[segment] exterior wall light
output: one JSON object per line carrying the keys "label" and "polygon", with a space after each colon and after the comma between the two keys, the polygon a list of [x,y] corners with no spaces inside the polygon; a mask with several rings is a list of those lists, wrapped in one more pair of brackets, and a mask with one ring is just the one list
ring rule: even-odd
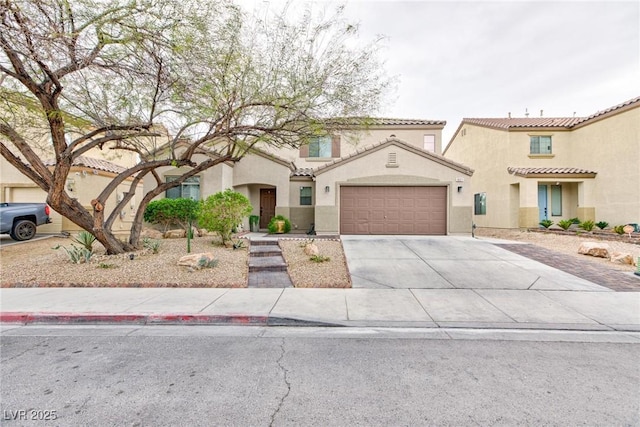
{"label": "exterior wall light", "polygon": [[325,193],[329,193],[330,191],[330,186],[325,186]]}

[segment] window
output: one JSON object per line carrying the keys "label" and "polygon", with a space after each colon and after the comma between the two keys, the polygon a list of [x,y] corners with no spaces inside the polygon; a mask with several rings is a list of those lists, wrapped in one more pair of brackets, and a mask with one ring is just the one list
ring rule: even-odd
{"label": "window", "polygon": [[[190,198],[194,200],[200,200],[200,177],[195,176],[186,179],[181,185],[167,190],[165,194],[166,198],[174,199],[179,198]],[[165,181],[170,182],[175,180],[179,177],[173,176],[167,176]]]}
{"label": "window", "polygon": [[558,185],[551,185],[551,206],[552,216],[562,216],[562,186]]}
{"label": "window", "polygon": [[424,150],[432,152],[435,152],[435,135],[431,134],[428,134],[423,136],[423,146]]}
{"label": "window", "polygon": [[300,187],[300,204],[301,206],[305,206],[312,205],[312,187]]}
{"label": "window", "polygon": [[474,196],[474,214],[477,215],[486,215],[486,193],[476,193]]}
{"label": "window", "polygon": [[316,137],[312,138],[309,144],[309,157],[326,158],[332,157],[332,138],[329,136],[323,136],[321,137]]}
{"label": "window", "polygon": [[551,136],[530,136],[530,154],[552,154],[552,140]]}

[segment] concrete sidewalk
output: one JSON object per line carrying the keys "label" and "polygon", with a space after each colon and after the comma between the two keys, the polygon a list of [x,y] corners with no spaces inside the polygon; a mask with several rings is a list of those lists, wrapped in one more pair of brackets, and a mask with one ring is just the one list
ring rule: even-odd
{"label": "concrete sidewalk", "polygon": [[460,289],[204,289],[147,288],[2,288],[0,322],[19,324],[55,323],[60,324],[94,323],[167,324],[329,325],[340,326],[517,329],[549,329],[619,331],[640,331],[640,292],[604,292],[565,290]]}

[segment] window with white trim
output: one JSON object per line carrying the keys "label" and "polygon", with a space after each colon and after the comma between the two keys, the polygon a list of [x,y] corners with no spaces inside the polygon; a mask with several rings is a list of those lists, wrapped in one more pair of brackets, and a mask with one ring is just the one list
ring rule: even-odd
{"label": "window with white trim", "polygon": [[530,154],[552,154],[552,137],[548,135],[547,136],[539,135],[530,136]]}
{"label": "window with white trim", "polygon": [[423,137],[423,146],[424,150],[432,152],[435,152],[435,147],[436,139],[434,134],[425,134]]}
{"label": "window with white trim", "polygon": [[[189,178],[188,178],[178,186],[168,189],[165,193],[165,197],[170,199],[183,198],[190,198],[194,200],[200,200],[200,176],[194,176]],[[166,182],[170,182],[175,180],[179,177],[175,176],[166,176]]]}

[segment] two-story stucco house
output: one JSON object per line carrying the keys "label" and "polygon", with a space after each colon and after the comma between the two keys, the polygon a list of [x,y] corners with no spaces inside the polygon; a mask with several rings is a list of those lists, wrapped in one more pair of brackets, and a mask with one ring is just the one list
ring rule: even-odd
{"label": "two-story stucco house", "polygon": [[474,223],[481,227],[512,228],[537,227],[541,220],[548,219],[556,223],[562,219],[578,218],[582,220],[607,221],[611,226],[640,222],[640,96],[587,117],[555,118],[467,118],[462,121],[444,152],[446,158],[466,164],[475,170],[470,190],[474,193]]}
{"label": "two-story stucco house", "polygon": [[[425,120],[375,119],[366,131],[354,129],[347,132],[315,138],[299,149],[276,149],[266,146],[257,149],[235,164],[219,164],[166,193],[164,197],[186,197],[203,198],[228,188],[242,193],[248,197],[254,209],[253,214],[260,216],[260,228],[265,228],[273,216],[280,214],[290,219],[294,231],[305,232],[314,227],[317,234],[408,234],[441,235],[471,231],[473,198],[469,188],[472,169],[441,156],[441,135],[445,121]],[[180,169],[165,168],[161,173],[166,181],[181,173]],[[145,191],[152,185],[151,181],[145,181]]]}

